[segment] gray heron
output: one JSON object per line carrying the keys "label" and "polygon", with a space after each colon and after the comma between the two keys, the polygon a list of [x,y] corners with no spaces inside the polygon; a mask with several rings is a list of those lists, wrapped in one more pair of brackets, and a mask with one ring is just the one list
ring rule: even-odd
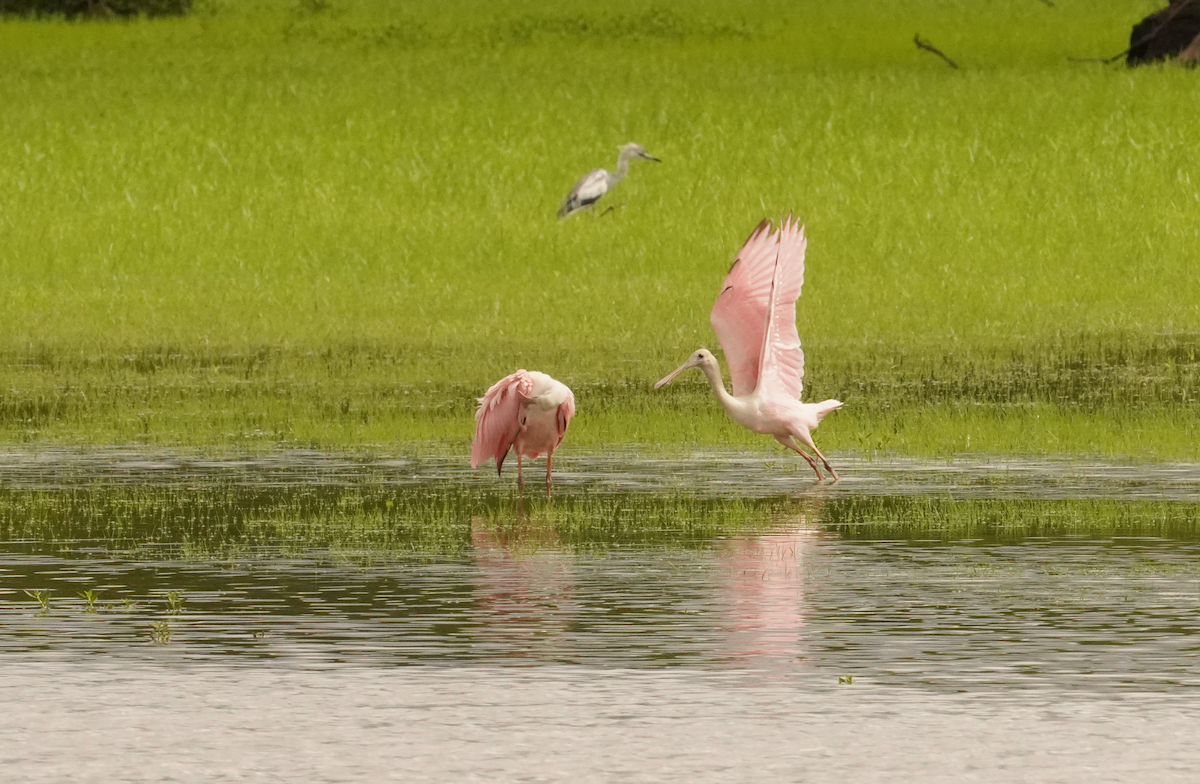
{"label": "gray heron", "polygon": [[631,142],[621,147],[615,173],[602,168],[594,170],[583,177],[570,192],[558,211],[558,218],[564,218],[577,211],[592,205],[626,176],[629,161],[634,158],[641,158],[657,162],[662,162],[647,152],[641,145]]}

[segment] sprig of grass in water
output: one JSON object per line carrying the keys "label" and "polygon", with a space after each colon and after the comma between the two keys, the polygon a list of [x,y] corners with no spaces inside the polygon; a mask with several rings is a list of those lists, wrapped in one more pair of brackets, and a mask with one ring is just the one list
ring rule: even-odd
{"label": "sprig of grass in water", "polygon": [[165,645],[169,644],[173,633],[169,621],[154,621],[150,623],[149,633],[152,643],[156,645]]}
{"label": "sprig of grass in water", "polygon": [[45,615],[50,613],[50,590],[46,589],[25,589],[24,592],[27,596],[37,601],[41,608],[38,614]]}
{"label": "sprig of grass in water", "polygon": [[97,610],[96,603],[99,596],[94,590],[89,589],[76,593],[84,600],[85,604],[84,611],[87,613],[95,613]]}
{"label": "sprig of grass in water", "polygon": [[180,591],[174,590],[169,590],[166,596],[170,614],[180,614],[183,610],[187,600]]}

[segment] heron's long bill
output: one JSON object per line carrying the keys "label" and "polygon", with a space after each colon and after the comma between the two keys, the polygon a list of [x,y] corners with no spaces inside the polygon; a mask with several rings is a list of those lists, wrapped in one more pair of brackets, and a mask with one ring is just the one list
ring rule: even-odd
{"label": "heron's long bill", "polygon": [[699,365],[694,358],[690,358],[685,363],[660,380],[654,385],[654,389],[658,389],[665,385],[674,379],[677,375],[686,370]]}

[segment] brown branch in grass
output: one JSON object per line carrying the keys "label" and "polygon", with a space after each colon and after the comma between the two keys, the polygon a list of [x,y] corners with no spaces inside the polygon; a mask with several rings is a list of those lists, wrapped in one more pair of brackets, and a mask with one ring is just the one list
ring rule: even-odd
{"label": "brown branch in grass", "polygon": [[958,69],[959,67],[956,62],[949,57],[930,43],[921,39],[919,34],[915,34],[913,39],[915,44],[918,48],[935,54],[944,60],[951,68]]}

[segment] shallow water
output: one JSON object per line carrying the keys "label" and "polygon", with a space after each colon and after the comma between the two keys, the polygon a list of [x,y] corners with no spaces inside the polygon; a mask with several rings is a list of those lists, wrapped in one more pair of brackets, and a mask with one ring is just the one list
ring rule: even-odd
{"label": "shallow water", "polygon": [[[817,484],[808,466],[787,455],[712,450],[667,458],[649,458],[635,452],[580,456],[564,449],[555,456],[554,484],[561,490],[585,490],[610,493],[659,493],[683,490],[705,497],[769,497],[785,494],[919,495],[953,493],[955,497],[1160,499],[1200,501],[1200,464],[1184,463],[1138,464],[1071,459],[973,457],[941,460],[837,458],[841,481]],[[0,480],[8,487],[49,488],[98,483],[186,484],[221,480],[267,486],[303,483],[348,484],[374,478],[403,488],[452,483],[459,486],[508,488],[514,483],[512,466],[501,479],[488,469],[472,470],[461,457],[383,458],[290,450],[261,455],[228,457],[126,448],[87,452],[59,448],[33,452],[0,448]],[[532,488],[544,477],[542,460],[528,474]]]}
{"label": "shallow water", "polygon": [[236,781],[544,781],[623,782],[699,781],[924,782],[1183,782],[1195,779],[1197,703],[1188,697],[1130,694],[1116,700],[1056,689],[1022,694],[977,690],[961,694],[935,694],[913,689],[830,685],[803,680],[682,670],[646,671],[547,666],[538,668],[356,668],[297,670],[91,663],[68,671],[48,664],[27,668],[19,680],[0,678],[0,704],[21,706],[22,721],[0,724],[0,766],[16,780],[27,782]]}
{"label": "shallow water", "polygon": [[[1200,532],[1194,511],[1198,472],[1191,466],[1148,467],[1068,463],[849,464],[844,482],[771,496],[773,483],[797,485],[797,478],[748,455],[704,456],[662,472],[651,462],[572,459],[554,506],[539,501],[517,516],[508,489],[483,473],[468,475],[449,461],[366,462],[309,453],[227,461],[163,454],[0,455],[0,529],[25,533],[0,545],[0,701],[11,720],[0,722],[0,769],[20,781],[470,781],[771,781],[1191,781],[1200,759],[1192,740],[1200,711]],[[273,527],[252,547],[197,551],[172,542],[192,530],[179,521],[212,497],[214,513],[243,515],[223,536],[235,538],[264,517],[294,516],[297,530],[337,529],[330,539],[275,542]],[[440,540],[372,538],[358,528],[419,525],[422,518],[363,515],[366,487],[400,507],[417,492],[439,500],[428,522],[446,529]],[[963,530],[947,524],[962,515],[1068,520],[1068,535],[1027,535],[1022,518]],[[637,520],[609,520],[613,508],[644,516],[705,513],[706,527],[637,528]],[[87,515],[130,519],[118,544],[74,520]],[[70,496],[66,511],[31,522],[13,518]],[[728,499],[739,472],[761,504]],[[683,487],[715,500],[698,507],[671,497]],[[26,591],[49,591],[46,611]],[[79,593],[99,595],[93,613]]]}

